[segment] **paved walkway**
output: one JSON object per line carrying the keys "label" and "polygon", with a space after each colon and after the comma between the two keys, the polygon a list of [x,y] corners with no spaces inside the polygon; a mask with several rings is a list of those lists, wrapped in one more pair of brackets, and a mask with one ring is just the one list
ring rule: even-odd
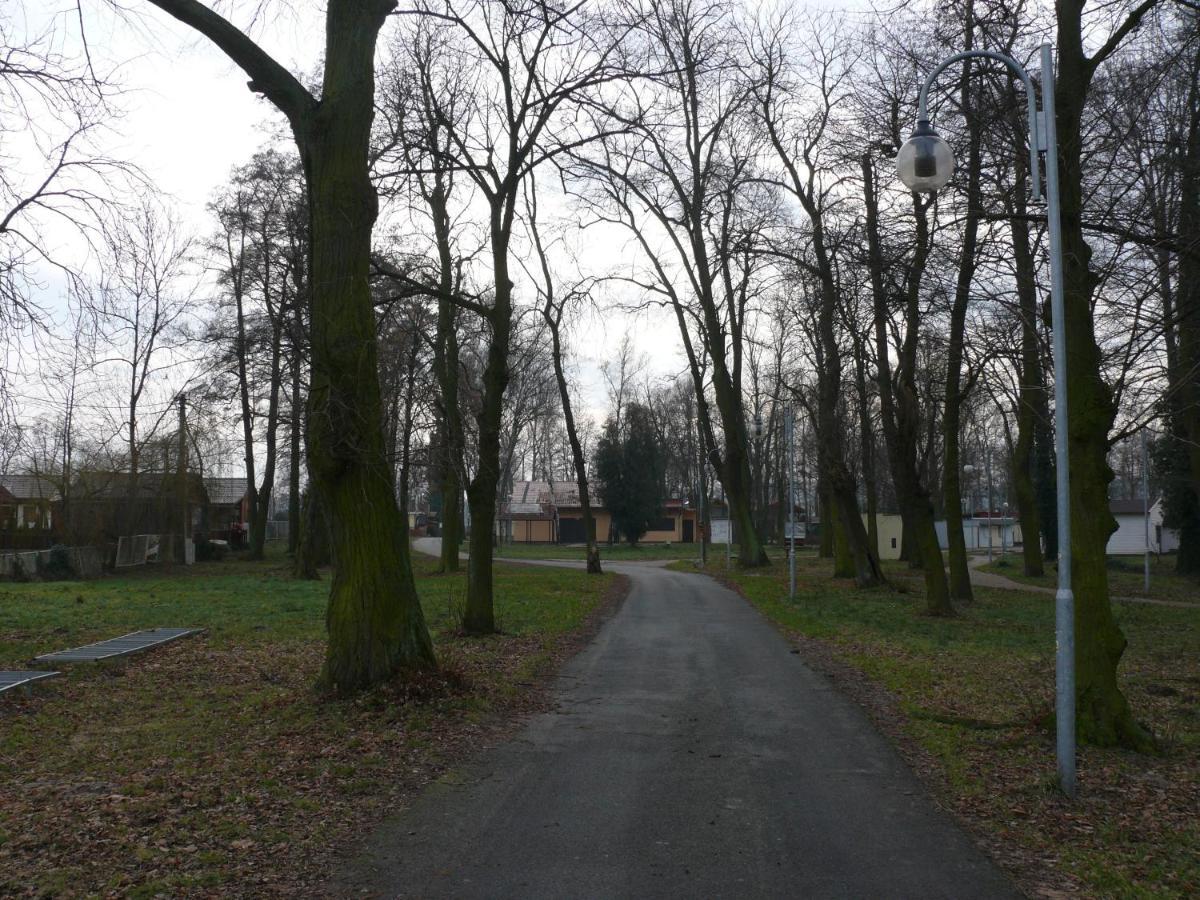
{"label": "paved walkway", "polygon": [[[1007,590],[1017,590],[1045,594],[1053,597],[1057,589],[1018,582],[994,573],[981,571],[981,567],[988,564],[987,556],[973,555],[968,557],[968,567],[972,585]],[[1142,597],[1115,596],[1110,599],[1115,602],[1200,609],[1200,604],[1183,601],[1173,601]]]}
{"label": "paved walkway", "polygon": [[707,577],[641,564],[605,564],[633,579],[630,595],[588,648],[568,663],[554,685],[555,709],[532,719],[515,738],[429,788],[371,838],[363,856],[336,880],[338,893],[375,892],[391,897],[521,898],[1016,897],[1015,889],[958,827],[932,804],[925,789],[856,705],[843,697],[749,604]]}

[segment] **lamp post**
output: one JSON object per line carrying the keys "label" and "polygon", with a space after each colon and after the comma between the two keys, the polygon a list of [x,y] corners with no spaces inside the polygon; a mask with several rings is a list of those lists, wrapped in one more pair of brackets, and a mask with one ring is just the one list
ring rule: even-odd
{"label": "lamp post", "polygon": [[986,473],[988,493],[988,508],[987,512],[988,528],[988,562],[990,566],[993,561],[993,509],[994,505],[993,494],[993,488],[991,466],[991,449],[989,445],[985,459],[986,463]]}
{"label": "lamp post", "polygon": [[789,599],[794,603],[796,591],[796,536],[795,513],[796,504],[795,491],[795,420],[794,411],[789,407],[785,421],[788,450],[788,522]]}
{"label": "lamp post", "polygon": [[[971,549],[977,550],[979,545],[978,538],[977,523],[975,522],[977,509],[977,498],[975,495],[975,490],[972,489],[969,503],[971,507],[970,511],[972,523],[973,536]],[[969,478],[974,474],[976,470],[975,466],[969,464],[963,465],[963,472]],[[968,502],[964,498],[964,505]],[[977,488],[977,482],[975,482],[975,488]]]}
{"label": "lamp post", "polygon": [[1002,539],[1001,553],[1002,557],[1006,556],[1008,551],[1007,539],[1010,528],[1009,511],[1009,504],[1006,500],[1002,505],[1001,537]]}
{"label": "lamp post", "polygon": [[936,134],[927,114],[927,94],[937,76],[950,65],[969,58],[988,58],[1005,64],[1023,81],[1027,95],[1031,188],[1035,200],[1040,198],[1040,152],[1045,154],[1045,194],[1049,241],[1054,376],[1059,563],[1056,602],[1056,756],[1061,790],[1070,797],[1076,795],[1075,726],[1074,605],[1071,577],[1067,373],[1061,222],[1055,118],[1053,56],[1051,46],[1044,42],[1040,48],[1042,83],[1042,110],[1038,110],[1034,83],[1025,68],[1011,56],[978,49],[953,55],[938,64],[926,79],[919,96],[917,123],[911,138],[900,148],[897,157],[898,176],[913,191],[934,192],[946,184],[954,171],[954,157],[949,145]]}

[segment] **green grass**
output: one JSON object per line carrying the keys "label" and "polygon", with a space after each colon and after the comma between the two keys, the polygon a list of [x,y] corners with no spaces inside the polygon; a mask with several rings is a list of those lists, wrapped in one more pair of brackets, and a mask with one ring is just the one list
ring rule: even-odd
{"label": "green grass", "polygon": [[614,584],[615,575],[597,578],[575,570],[498,565],[494,595],[501,636],[461,638],[455,624],[466,592],[464,575],[437,576],[432,559],[416,557],[417,584],[445,675],[395,683],[346,701],[323,697],[312,690],[324,653],[324,613],[328,582],[292,581],[279,561],[203,563],[185,570],[144,571],[89,583],[0,584],[0,668],[20,666],[33,655],[155,626],[204,626],[208,632],[141,655],[107,663],[75,665],[25,696],[0,695],[0,893],[81,894],[300,893],[305,884],[325,877],[336,847],[361,835],[412,789],[483,734],[494,713],[521,708],[535,678],[564,651],[565,643]]}
{"label": "green grass", "polygon": [[[1151,591],[1146,594],[1144,579],[1144,558],[1140,556],[1109,556],[1107,564],[1111,596],[1134,597],[1146,597],[1163,600],[1200,603],[1200,580],[1178,575],[1175,570],[1175,558],[1169,555],[1161,556],[1151,555]],[[993,573],[1021,583],[1050,588],[1056,587],[1057,566],[1048,562],[1044,576],[1032,577],[1023,574],[1023,561],[1019,555],[1008,554],[997,558],[993,564],[982,566],[982,571]]]}
{"label": "green grass", "polygon": [[889,575],[904,576],[908,592],[862,591],[828,576],[829,562],[800,555],[797,601],[788,601],[786,566],[778,561],[769,570],[724,570],[723,564],[709,569],[735,583],[751,602],[788,632],[820,640],[840,658],[895,695],[906,733],[937,761],[953,804],[1000,839],[1018,847],[1018,858],[1050,857],[1089,897],[1194,896],[1200,888],[1200,826],[1193,812],[1200,793],[1200,611],[1170,607],[1122,604],[1113,609],[1129,643],[1121,668],[1121,684],[1138,716],[1160,738],[1161,755],[1141,756],[1111,749],[1082,747],[1080,758],[1081,800],[1069,805],[1048,789],[1054,774],[1053,741],[1046,724],[1054,699],[1054,608],[1044,595],[984,589],[952,619],[923,616],[919,583],[898,566],[888,567]]}
{"label": "green grass", "polygon": [[[603,543],[600,547],[601,559],[617,561],[647,561],[693,559],[698,557],[699,547],[694,543],[677,543],[673,544],[640,544],[635,548],[625,544],[609,546]],[[499,545],[496,550],[497,557],[512,559],[559,559],[582,560],[586,559],[586,547],[579,545],[526,544],[515,543]],[[724,555],[723,545],[718,551]],[[717,552],[715,547],[709,553]]]}

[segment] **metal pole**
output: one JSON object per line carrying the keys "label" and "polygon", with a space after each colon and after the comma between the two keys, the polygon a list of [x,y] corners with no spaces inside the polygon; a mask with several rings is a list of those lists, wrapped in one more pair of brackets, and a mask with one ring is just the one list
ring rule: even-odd
{"label": "metal pole", "polygon": [[1074,597],[1071,585],[1071,537],[1066,334],[1062,234],[1055,112],[1053,53],[1049,42],[1040,46],[1042,81],[1042,112],[1037,113],[1034,84],[1025,68],[1009,56],[989,51],[975,50],[953,55],[942,61],[928,76],[919,95],[918,126],[927,121],[927,96],[936,76],[952,63],[971,57],[983,57],[1003,62],[1021,78],[1026,88],[1030,136],[1031,194],[1037,199],[1039,151],[1045,153],[1045,177],[1051,284],[1052,334],[1055,393],[1055,425],[1059,559],[1056,601],[1056,751],[1061,790],[1072,798],[1076,794],[1075,647]]}
{"label": "metal pole", "polygon": [[1146,430],[1142,429],[1142,463],[1143,467],[1142,478],[1144,514],[1145,545],[1144,560],[1144,592],[1149,595],[1151,582],[1150,571],[1150,554],[1151,550],[1150,533],[1150,510],[1148,486],[1148,455]]}
{"label": "metal pole", "polygon": [[789,526],[789,599],[794,602],[796,593],[796,549],[795,545],[796,537],[795,514],[795,431],[794,410],[789,408],[786,421],[788,433],[788,474]]}
{"label": "metal pole", "polygon": [[986,467],[988,490],[988,509],[987,513],[988,527],[988,563],[991,564],[993,560],[993,493],[991,471],[991,448],[989,447],[987,451],[986,460]]}
{"label": "metal pole", "polygon": [[1059,548],[1058,587],[1056,594],[1056,741],[1058,772],[1061,789],[1069,798],[1076,795],[1076,737],[1075,622],[1072,580],[1069,462],[1068,376],[1062,238],[1055,110],[1055,86],[1053,53],[1049,42],[1040,47],[1043,107],[1037,145],[1046,152],[1045,167],[1050,258],[1054,364],[1058,541]]}

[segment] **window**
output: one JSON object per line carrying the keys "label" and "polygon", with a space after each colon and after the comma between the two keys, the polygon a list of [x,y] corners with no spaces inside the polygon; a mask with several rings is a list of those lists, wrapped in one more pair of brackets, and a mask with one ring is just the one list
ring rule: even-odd
{"label": "window", "polygon": [[673,532],[675,529],[675,519],[670,517],[650,521],[648,531],[661,532]]}
{"label": "window", "polygon": [[895,537],[891,538],[891,548],[894,549],[897,547],[897,541]]}

